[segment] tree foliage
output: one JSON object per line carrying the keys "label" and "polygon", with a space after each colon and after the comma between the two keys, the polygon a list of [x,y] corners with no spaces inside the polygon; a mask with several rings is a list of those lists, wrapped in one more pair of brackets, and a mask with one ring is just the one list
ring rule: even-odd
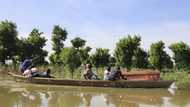
{"label": "tree foliage", "polygon": [[81,47],[85,46],[86,41],[80,38],[81,37],[78,37],[74,38],[72,41],[71,39],[72,46],[76,48],[76,49],[83,48]]}
{"label": "tree foliage", "polygon": [[141,48],[137,48],[135,52],[134,53],[134,57],[133,55],[132,62],[134,64],[132,64],[134,68],[147,68],[148,66],[148,56],[147,52],[146,52],[142,49]]}
{"label": "tree foliage", "polygon": [[64,43],[63,43],[66,39],[67,38],[67,34],[68,34],[66,30],[62,28],[58,25],[55,25],[52,32],[52,42],[53,48],[52,48],[56,53],[60,53],[63,47],[64,47]]}
{"label": "tree foliage", "polygon": [[150,62],[154,68],[161,70],[163,68],[172,68],[173,66],[173,62],[172,62],[170,57],[164,50],[165,47],[164,44],[165,46],[164,42],[160,41],[156,43],[152,43],[151,45],[149,55],[150,53]]}
{"label": "tree foliage", "polygon": [[46,40],[45,37],[42,37],[43,32],[41,32],[37,29],[33,29],[27,38],[23,38],[19,41],[20,53],[19,55],[21,59],[19,60],[23,61],[26,58],[33,58],[38,57],[37,61],[34,63],[37,65],[46,64],[47,62],[46,63],[45,58],[47,55],[47,51],[42,48],[46,45],[47,38]]}
{"label": "tree foliage", "polygon": [[58,65],[62,64],[61,61],[60,57],[60,53],[64,46],[64,43],[63,43],[66,39],[67,38],[67,34],[68,34],[66,30],[62,28],[58,25],[55,25],[52,32],[52,40],[51,38],[53,47],[52,49],[54,50],[54,53],[51,54],[49,58],[50,62],[50,63],[54,64],[58,64]]}
{"label": "tree foliage", "polygon": [[116,45],[115,51],[114,52],[114,56],[116,60],[116,64],[123,67],[127,67],[129,70],[132,66],[132,58],[136,50],[140,45],[141,38],[138,36],[134,35],[134,37],[133,37],[129,35],[127,36],[129,37],[125,37],[119,40],[119,41]]}
{"label": "tree foliage", "polygon": [[81,63],[85,64],[90,62],[89,57],[90,56],[89,53],[91,51],[91,47],[88,46],[84,47],[86,43],[86,40],[83,39],[79,37],[77,37],[71,40],[72,45],[76,50],[77,48],[77,52],[79,53],[81,61]]}
{"label": "tree foliage", "polygon": [[108,65],[109,63],[110,56],[109,51],[109,49],[97,48],[94,54],[91,55],[91,60],[92,64],[96,67],[103,67]]}
{"label": "tree foliage", "polygon": [[173,58],[175,62],[175,67],[178,68],[183,68],[181,69],[186,68],[190,68],[190,48],[186,43],[182,42],[178,42],[178,43],[171,44],[169,47],[172,51],[174,55],[173,54]]}
{"label": "tree foliage", "polygon": [[114,66],[116,65],[116,59],[112,56],[110,56],[109,61],[109,66],[113,67]]}
{"label": "tree foliage", "polygon": [[62,64],[62,62],[60,58],[60,54],[57,54],[54,52],[50,54],[49,58],[50,64],[56,65],[57,63],[58,65]]}
{"label": "tree foliage", "polygon": [[[129,70],[131,67],[140,68],[147,68],[148,64],[157,69],[169,68],[173,68],[173,63],[170,56],[164,51],[165,47],[163,42],[161,41],[152,44],[150,48],[149,54],[140,47],[141,38],[139,36],[135,35],[132,36],[130,35],[119,40],[116,45],[113,56],[109,55],[109,49],[97,48],[94,54],[90,55],[91,48],[85,45],[87,41],[79,37],[77,37],[71,40],[72,47],[64,48],[64,42],[67,38],[68,34],[66,30],[62,28],[58,25],[54,25],[52,32],[52,48],[53,52],[50,56],[49,59],[52,64],[56,64],[60,65],[62,64],[66,66],[73,72],[76,68],[82,64],[91,63],[96,67],[102,67],[108,65],[114,66],[116,65],[128,68]],[[43,49],[46,44],[47,39],[42,36],[44,32],[41,32],[37,29],[33,29],[29,36],[25,38],[18,38],[17,28],[16,24],[10,21],[6,20],[0,22],[0,62],[5,63],[6,60],[13,60],[13,62],[20,61],[22,61],[27,58],[33,58],[38,57],[36,64],[46,64],[45,58],[49,52]],[[174,64],[176,68],[181,69],[186,68],[190,69],[190,46],[183,42],[179,42],[170,45],[169,47],[173,53],[173,59],[175,62]]]}
{"label": "tree foliage", "polygon": [[16,24],[10,21],[6,20],[5,21],[1,21],[0,24],[0,61],[3,63],[5,63],[5,60],[10,59],[14,59],[12,58],[16,55],[17,51],[17,40],[18,40],[17,36],[17,32],[16,28],[17,28]]}
{"label": "tree foliage", "polygon": [[79,54],[76,49],[72,47],[67,47],[69,48],[63,48],[61,52],[61,55],[60,56],[64,66],[66,66],[68,68],[72,75],[72,79],[73,77],[73,73],[75,70],[76,69],[81,65],[81,62]]}
{"label": "tree foliage", "polygon": [[90,52],[92,48],[88,46],[84,48],[81,48],[79,51],[79,53],[81,61],[81,63],[85,64],[90,63],[90,57],[89,52]]}

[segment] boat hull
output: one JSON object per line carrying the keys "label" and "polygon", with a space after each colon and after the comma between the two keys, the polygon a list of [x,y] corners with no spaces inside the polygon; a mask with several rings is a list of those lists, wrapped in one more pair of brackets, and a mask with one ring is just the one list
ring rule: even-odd
{"label": "boat hull", "polygon": [[39,84],[59,85],[76,86],[82,86],[99,87],[107,87],[124,88],[167,88],[175,81],[165,81],[161,80],[155,81],[133,81],[123,80],[113,81],[95,80],[71,80],[67,79],[53,78],[41,78],[37,77],[29,78],[19,75],[13,74],[14,73],[9,73],[10,75],[14,77],[17,82],[23,82]]}

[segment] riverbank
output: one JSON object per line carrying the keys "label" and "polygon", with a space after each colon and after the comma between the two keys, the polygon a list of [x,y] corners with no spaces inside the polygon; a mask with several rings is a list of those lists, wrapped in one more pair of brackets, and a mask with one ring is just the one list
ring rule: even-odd
{"label": "riverbank", "polygon": [[170,73],[161,73],[161,79],[166,80],[172,80],[176,81],[177,88],[180,89],[190,89],[190,73],[186,72],[172,72]]}

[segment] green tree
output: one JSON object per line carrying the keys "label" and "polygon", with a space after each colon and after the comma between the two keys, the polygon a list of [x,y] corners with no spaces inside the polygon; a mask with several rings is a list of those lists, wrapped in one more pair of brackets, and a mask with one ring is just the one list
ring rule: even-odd
{"label": "green tree", "polygon": [[50,62],[50,63],[55,64],[61,64],[60,55],[60,53],[63,47],[64,47],[64,43],[63,43],[66,39],[67,38],[67,34],[68,34],[66,30],[62,28],[58,25],[55,25],[52,32],[52,37],[51,41],[52,39],[52,44],[53,48],[52,48],[54,51],[55,52],[51,54],[49,58]]}
{"label": "green tree", "polygon": [[81,64],[80,56],[79,55],[76,49],[72,47],[68,47],[70,48],[63,48],[61,52],[61,56],[60,56],[64,66],[68,68],[72,75],[72,79],[73,77],[73,76],[75,69],[77,69]]}
{"label": "green tree", "polygon": [[92,54],[90,59],[91,59],[92,64],[97,68],[99,67],[103,67],[109,65],[110,54],[109,53],[109,49],[107,49],[97,48],[94,54]]}
{"label": "green tree", "polygon": [[[55,52],[54,52],[50,54],[49,58],[50,64],[54,64],[53,65],[57,64],[61,64],[62,62],[60,58],[60,55],[59,54],[55,54]],[[58,59],[59,59],[59,60],[58,61]]]}
{"label": "green tree", "polygon": [[149,59],[150,61],[150,65],[151,63],[153,67],[160,70],[163,68],[172,68],[173,66],[173,62],[172,62],[170,57],[164,50],[165,46],[164,46],[165,44],[161,41],[159,41],[159,42],[151,44],[149,55],[150,55]]}
{"label": "green tree", "polygon": [[111,66],[111,67],[115,66],[116,62],[116,59],[112,56],[110,56],[109,61],[109,66]]}
{"label": "green tree", "polygon": [[63,43],[66,39],[67,38],[67,34],[68,34],[66,30],[62,28],[58,25],[55,25],[52,32],[52,41],[53,49],[56,53],[60,53],[63,47],[64,47],[64,43]]}
{"label": "green tree", "polygon": [[81,59],[81,63],[85,64],[90,62],[89,55],[90,50],[91,52],[91,47],[87,46],[88,47],[84,47],[86,43],[86,40],[83,39],[79,37],[77,37],[71,40],[72,46],[76,49],[79,54]]}
{"label": "green tree", "polygon": [[90,63],[90,57],[89,52],[90,52],[92,48],[88,46],[84,48],[82,48],[79,50],[79,54],[81,59],[81,62],[84,64]]}
{"label": "green tree", "polygon": [[85,46],[86,41],[80,38],[81,37],[77,37],[72,40],[71,41],[73,47],[79,50],[79,48],[83,48],[81,47]]}
{"label": "green tree", "polygon": [[18,40],[17,36],[17,32],[16,28],[17,28],[16,24],[10,21],[6,20],[5,21],[1,21],[0,24],[0,60],[4,65],[5,61],[5,60],[10,59],[11,59],[16,55],[17,51],[17,40]]}
{"label": "green tree", "polygon": [[169,47],[172,51],[174,55],[173,54],[173,58],[175,62],[175,67],[179,69],[184,68],[190,68],[190,48],[186,43],[182,42],[178,42],[178,43],[171,44]]}
{"label": "green tree", "polygon": [[47,61],[45,61],[45,57],[47,56],[47,50],[46,52],[43,48],[46,44],[47,39],[45,39],[45,37],[40,36],[44,33],[42,32],[41,32],[37,29],[33,29],[32,31],[27,38],[23,38],[19,41],[20,43],[19,42],[20,50],[20,55],[19,53],[21,60],[24,60],[26,58],[33,58],[38,57],[38,58],[35,63],[36,65],[47,64]]}
{"label": "green tree", "polygon": [[142,49],[140,48],[136,48],[138,49],[134,52],[133,61],[132,59],[133,65],[133,67],[136,68],[147,68],[148,66],[148,56],[147,52],[146,52]]}
{"label": "green tree", "polygon": [[125,37],[119,40],[119,41],[116,45],[115,51],[114,52],[114,56],[116,60],[116,64],[123,67],[127,67],[129,70],[132,66],[132,58],[136,50],[140,45],[141,38],[138,36],[134,35],[133,37],[129,35],[127,36],[129,37]]}
{"label": "green tree", "polygon": [[16,49],[20,52],[17,54],[17,60],[18,62],[22,61],[26,58],[29,58],[27,57],[31,55],[28,55],[32,53],[29,51],[30,45],[31,44],[27,43],[26,38],[22,38],[18,40],[18,47],[20,47]]}

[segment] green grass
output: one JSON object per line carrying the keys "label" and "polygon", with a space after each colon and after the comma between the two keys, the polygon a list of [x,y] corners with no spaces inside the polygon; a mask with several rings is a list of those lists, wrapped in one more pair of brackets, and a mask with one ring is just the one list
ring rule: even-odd
{"label": "green grass", "polygon": [[190,73],[186,72],[171,72],[169,73],[161,73],[161,79],[166,80],[175,80],[176,82],[177,87],[180,89],[190,89]]}

